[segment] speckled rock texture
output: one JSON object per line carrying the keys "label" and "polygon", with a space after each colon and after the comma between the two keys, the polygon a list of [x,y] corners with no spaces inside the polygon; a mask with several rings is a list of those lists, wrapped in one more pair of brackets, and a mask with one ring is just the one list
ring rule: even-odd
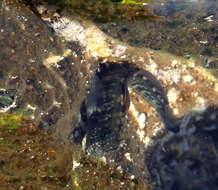
{"label": "speckled rock texture", "polygon": [[171,137],[165,136],[162,141],[157,147],[152,157],[149,168],[151,172],[153,177],[157,183],[156,189],[180,189],[194,190],[197,189],[203,190],[212,189],[216,190],[217,186],[218,175],[216,169],[218,165],[217,158],[217,152],[218,148],[217,144],[218,126],[217,127],[218,119],[218,106],[209,106],[208,109],[200,113],[190,113],[189,117],[189,122],[184,125],[181,130],[180,134]]}
{"label": "speckled rock texture", "polygon": [[[67,41],[77,41],[85,48],[85,55],[93,57],[97,60],[103,58],[108,61],[122,63],[122,61],[127,61],[142,69],[147,70],[153,74],[160,82],[166,91],[170,106],[176,116],[183,118],[182,122],[181,131],[175,135],[165,130],[163,124],[157,114],[148,103],[134,92],[130,92],[130,107],[126,114],[127,119],[127,123],[121,135],[122,141],[118,152],[114,152],[105,158],[106,163],[111,163],[121,170],[132,174],[140,178],[152,189],[170,189],[183,188],[192,189],[196,188],[207,189],[216,189],[216,180],[212,178],[212,173],[207,169],[211,167],[216,167],[217,163],[217,150],[214,139],[211,135],[204,132],[199,132],[199,128],[202,124],[204,128],[212,128],[215,136],[217,128],[217,120],[211,120],[212,124],[206,122],[208,118],[205,114],[215,117],[216,109],[212,112],[210,105],[218,105],[218,86],[217,79],[207,70],[201,66],[201,60],[193,57],[187,58],[178,57],[164,52],[141,48],[134,48],[107,36],[94,25],[90,23],[78,22],[65,13],[59,13],[58,19],[56,16],[57,23],[51,18],[45,20],[60,36],[65,37]],[[80,28],[79,32],[71,26],[76,26]],[[212,155],[210,159],[200,155]],[[66,31],[71,28],[71,35]],[[206,135],[207,141],[202,136]],[[202,164],[196,165],[197,161]],[[57,27],[60,23],[62,27]]]}
{"label": "speckled rock texture", "polygon": [[[51,133],[55,132],[61,138],[68,142],[68,136],[79,123],[79,112],[87,90],[90,85],[90,79],[96,69],[99,60],[111,61],[120,64],[126,61],[143,70],[149,71],[160,83],[163,87],[174,115],[182,120],[181,129],[178,134],[174,134],[165,129],[164,124],[158,114],[150,104],[133,91],[129,93],[130,105],[126,112],[126,124],[122,132],[119,152],[113,152],[104,159],[107,165],[113,165],[120,171],[131,174],[132,178],[142,179],[147,189],[165,190],[184,189],[200,189],[205,190],[210,189],[215,190],[217,186],[217,173],[215,169],[217,165],[217,123],[218,85],[217,78],[201,66],[201,60],[190,56],[189,58],[180,57],[164,52],[144,48],[132,47],[113,38],[108,36],[92,22],[74,18],[64,11],[56,12],[54,6],[50,12],[50,6],[42,5],[36,7],[42,19],[26,8],[4,0],[1,4],[0,25],[1,29],[0,42],[1,47],[0,52],[1,59],[0,64],[0,78],[0,90],[16,89],[16,106],[11,109],[21,108],[29,112],[29,118],[36,122],[42,129],[46,129]],[[88,161],[78,163],[75,155],[79,151],[75,150],[73,160],[79,166],[87,166]],[[107,179],[108,184],[114,184],[111,174]],[[96,185],[89,185],[90,189],[97,189]],[[82,146],[78,145],[77,150],[82,150]],[[80,187],[76,181],[75,189]],[[72,167],[72,171],[76,172],[76,167]],[[125,189],[121,183],[119,189]],[[84,173],[91,172],[88,168]],[[107,92],[112,96],[114,92]],[[93,179],[89,184],[95,183]]]}
{"label": "speckled rock texture", "polygon": [[[85,95],[87,83],[89,76],[87,73],[87,64],[82,64],[83,60],[82,49],[77,43],[64,43],[51,32],[47,25],[26,7],[21,4],[6,2],[2,2],[1,7],[0,28],[1,26],[0,45],[5,48],[0,48],[0,71],[1,75],[0,80],[0,89],[13,89],[17,91],[15,105],[13,109],[21,108],[27,111],[30,119],[32,119],[42,128],[46,127],[50,131],[56,131],[57,126],[70,126],[72,121],[72,117],[77,117],[76,113],[79,109],[83,94]],[[78,87],[83,86],[83,88]]]}

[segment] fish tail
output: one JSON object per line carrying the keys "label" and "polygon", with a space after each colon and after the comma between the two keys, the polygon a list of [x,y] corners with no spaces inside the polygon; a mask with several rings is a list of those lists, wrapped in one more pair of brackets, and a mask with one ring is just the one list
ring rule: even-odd
{"label": "fish tail", "polygon": [[161,114],[161,117],[164,124],[166,128],[170,131],[174,133],[178,133],[180,130],[181,123],[181,119],[180,118],[176,118],[168,106],[167,106],[165,110],[164,114]]}
{"label": "fish tail", "polygon": [[178,133],[180,131],[180,127],[181,123],[179,120],[175,120],[173,121],[165,121],[164,124],[166,128],[170,131],[174,133]]}

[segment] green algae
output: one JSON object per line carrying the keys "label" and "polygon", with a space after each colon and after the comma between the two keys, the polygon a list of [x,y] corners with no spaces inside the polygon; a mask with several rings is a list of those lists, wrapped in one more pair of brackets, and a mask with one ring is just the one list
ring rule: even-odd
{"label": "green algae", "polygon": [[[143,3],[149,3],[155,1],[153,0],[136,1],[132,0],[115,1],[107,0],[88,0],[90,1],[84,0],[47,0],[46,2],[52,5],[56,5],[61,8],[61,9],[66,8],[70,14],[78,16],[84,19],[86,19],[104,23],[107,22],[128,21],[137,20],[144,20],[142,21],[150,20],[154,21],[155,20],[160,19],[160,17],[156,16],[153,12],[152,8],[147,6],[143,6]],[[32,0],[33,4],[38,2],[36,0]],[[27,4],[29,4],[28,1]]]}
{"label": "green algae", "polygon": [[1,91],[2,95],[1,93],[0,100],[0,105],[4,107],[10,106],[13,102],[16,94],[16,90],[14,89],[8,89],[10,90]]}
{"label": "green algae", "polygon": [[140,5],[144,3],[148,3],[153,2],[149,0],[141,1],[127,0],[122,0],[121,4],[127,4]]}
{"label": "green algae", "polygon": [[9,97],[8,96],[6,97],[0,97],[0,104],[4,105],[8,105],[12,103],[10,102],[14,101]]}
{"label": "green algae", "polygon": [[14,130],[12,129],[17,129],[21,123],[21,121],[22,115],[10,113],[0,113],[0,128],[4,127],[8,127],[8,129]]}
{"label": "green algae", "polygon": [[18,129],[22,122],[22,119],[24,119],[28,117],[29,115],[29,113],[25,110],[21,108],[18,108],[16,109],[12,112],[10,112],[0,113],[0,128],[3,127],[5,127],[11,130],[16,129]]}

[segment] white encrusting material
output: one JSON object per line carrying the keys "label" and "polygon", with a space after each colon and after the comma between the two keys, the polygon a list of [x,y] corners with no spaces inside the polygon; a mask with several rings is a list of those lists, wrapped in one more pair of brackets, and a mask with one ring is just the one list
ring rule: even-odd
{"label": "white encrusting material", "polygon": [[169,103],[176,103],[176,102],[178,98],[180,93],[176,88],[172,87],[171,90],[170,88],[167,94],[167,98],[168,96]]}
{"label": "white encrusting material", "polygon": [[[12,108],[16,107],[17,106],[16,102],[17,96],[15,96],[13,103],[9,106],[5,108],[0,108],[0,113],[3,113],[8,111]],[[7,91],[5,89],[0,89],[0,90],[4,90]]]}
{"label": "white encrusting material", "polygon": [[29,104],[27,106],[28,111],[29,110],[35,111],[36,110],[36,106],[33,106]]}
{"label": "white encrusting material", "polygon": [[132,159],[130,153],[125,153],[125,156],[127,160],[132,161],[134,160]]}
{"label": "white encrusting material", "polygon": [[59,65],[57,63],[61,61],[66,57],[70,55],[71,55],[72,51],[70,49],[66,49],[63,54],[64,55],[55,55],[51,53],[50,52],[50,56],[43,61],[43,64],[48,68],[52,67],[50,66],[55,66],[55,67],[59,68]]}
{"label": "white encrusting material", "polygon": [[130,104],[129,110],[131,114],[132,114],[136,121],[140,129],[144,129],[145,126],[145,122],[146,118],[145,114],[143,113],[140,114],[136,109],[133,103],[131,101]]}
{"label": "white encrusting material", "polygon": [[140,129],[143,129],[145,126],[146,117],[145,113],[141,113],[138,117],[138,119],[140,123],[139,125]]}
{"label": "white encrusting material", "polygon": [[196,84],[196,82],[193,76],[186,74],[188,75],[184,75],[183,77],[183,81],[186,83],[190,83],[192,85]]}
{"label": "white encrusting material", "polygon": [[176,83],[175,84],[179,83],[179,82],[181,78],[181,71],[177,68],[166,67],[164,70],[160,70],[157,77],[158,79],[172,83]]}
{"label": "white encrusting material", "polygon": [[[49,24],[55,31],[58,35],[63,37],[67,41],[78,41],[82,47],[84,47],[88,53],[90,55],[97,58],[97,57],[101,56],[102,57],[106,57],[112,55],[112,51],[109,47],[106,38],[105,34],[95,26],[87,23],[83,23],[83,24],[72,18],[68,15],[65,15],[58,18],[55,22],[51,22],[51,19],[42,17],[43,20],[49,23]],[[114,53],[118,56],[125,52],[125,47],[118,46],[116,52]]]}
{"label": "white encrusting material", "polygon": [[115,56],[118,56],[116,57],[120,56],[125,53],[125,52],[127,48],[126,46],[118,45],[115,47]]}
{"label": "white encrusting material", "polygon": [[59,102],[56,101],[56,99],[53,103],[53,105],[58,106],[56,107],[61,107],[59,106],[63,103]]}
{"label": "white encrusting material", "polygon": [[80,162],[75,162],[77,161],[73,160],[73,170],[74,170],[78,167],[80,166]]}
{"label": "white encrusting material", "polygon": [[206,110],[207,107],[206,102],[207,104],[207,99],[204,98],[199,96],[200,97],[197,97],[195,101],[196,105],[193,109],[193,110],[197,111],[201,111],[199,112]]}

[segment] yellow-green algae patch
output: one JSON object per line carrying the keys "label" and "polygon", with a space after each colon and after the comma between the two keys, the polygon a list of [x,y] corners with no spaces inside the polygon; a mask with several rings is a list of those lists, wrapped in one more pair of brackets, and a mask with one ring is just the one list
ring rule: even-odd
{"label": "yellow-green algae patch", "polygon": [[22,115],[11,113],[0,113],[0,128],[4,127],[8,127],[8,129],[17,129],[21,122]]}
{"label": "yellow-green algae patch", "polygon": [[16,109],[15,111],[11,112],[7,112],[1,113],[0,111],[0,128],[3,127],[5,127],[11,130],[15,129],[19,129],[18,128],[21,124],[22,123],[22,119],[26,118],[28,116],[28,112],[23,109]]}
{"label": "yellow-green algae patch", "polygon": [[[52,5],[57,5],[61,7],[62,8],[66,8],[73,15],[79,15],[79,17],[102,22],[106,22],[126,20],[155,20],[160,18],[154,14],[152,8],[147,6],[143,6],[143,3],[149,3],[154,1],[152,0],[137,1],[131,0],[120,1],[106,0],[79,0],[81,1],[75,0],[47,0],[44,2],[46,2]],[[37,5],[37,0],[32,0],[33,5],[35,2]]]}

